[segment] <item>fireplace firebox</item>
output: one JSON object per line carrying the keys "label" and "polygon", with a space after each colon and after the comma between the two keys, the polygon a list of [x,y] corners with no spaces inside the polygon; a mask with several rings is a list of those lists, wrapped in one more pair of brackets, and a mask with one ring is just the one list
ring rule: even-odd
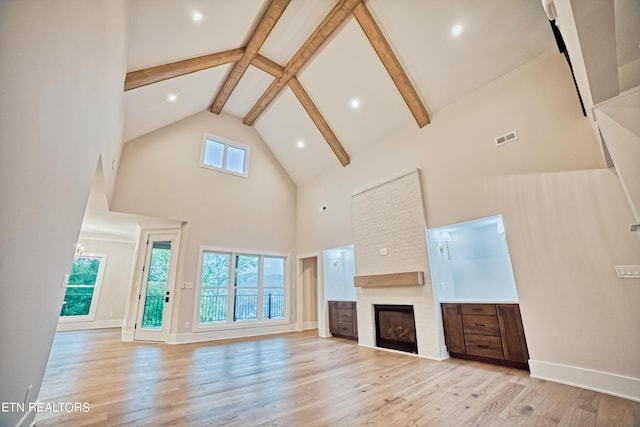
{"label": "fireplace firebox", "polygon": [[413,305],[374,305],[375,315],[376,339],[376,345],[379,347],[403,351],[418,354],[414,313]]}

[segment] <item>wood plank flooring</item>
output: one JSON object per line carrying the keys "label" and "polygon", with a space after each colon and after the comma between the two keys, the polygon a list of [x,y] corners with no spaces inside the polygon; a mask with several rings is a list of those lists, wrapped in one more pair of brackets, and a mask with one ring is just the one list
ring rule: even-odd
{"label": "wood plank flooring", "polygon": [[306,426],[581,426],[640,426],[640,403],[585,390],[530,378],[526,371],[455,359],[437,362],[402,354],[365,348],[347,340],[318,338],[315,331],[238,340],[176,345],[121,342],[119,329],[57,333],[39,398],[41,402],[89,402],[90,412],[42,412],[37,415],[36,426]]}

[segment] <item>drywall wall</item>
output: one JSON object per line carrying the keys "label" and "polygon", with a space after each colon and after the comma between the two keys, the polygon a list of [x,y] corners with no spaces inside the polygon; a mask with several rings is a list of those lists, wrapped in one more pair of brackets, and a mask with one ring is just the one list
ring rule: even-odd
{"label": "drywall wall", "polygon": [[[298,249],[305,252],[339,245],[352,239],[350,196],[353,192],[414,167],[422,169],[422,185],[429,228],[502,213],[509,240],[510,254],[527,337],[533,333],[529,347],[532,358],[617,375],[639,378],[637,363],[632,363],[638,351],[626,345],[631,338],[638,342],[638,313],[627,302],[637,300],[638,286],[612,277],[614,264],[637,264],[638,239],[628,232],[629,209],[618,184],[608,178],[609,171],[584,171],[585,180],[569,180],[556,190],[552,184],[534,192],[519,188],[521,198],[549,207],[564,194],[570,199],[574,192],[586,191],[593,186],[600,186],[603,191],[593,198],[583,198],[575,205],[560,204],[557,208],[563,218],[578,217],[589,226],[570,234],[566,231],[558,233],[559,224],[549,214],[535,231],[541,237],[533,239],[526,221],[532,213],[513,205],[506,206],[498,196],[515,194],[508,178],[531,175],[536,183],[556,173],[603,168],[604,162],[589,123],[582,115],[569,70],[563,57],[555,51],[541,56],[442,110],[435,112],[431,125],[389,137],[353,159],[349,168],[330,170],[298,189]],[[614,312],[601,294],[592,294],[594,286],[604,289],[613,286],[619,289],[610,297],[622,304]],[[519,140],[500,147],[495,146],[493,138],[511,130],[518,131]],[[547,310],[546,303],[555,298],[555,305],[568,307],[568,312]],[[604,330],[608,331],[607,343],[618,342],[614,351],[598,339]],[[590,325],[599,322],[593,340],[590,330],[580,326],[584,320]],[[582,285],[585,263],[592,263],[587,271],[597,271]],[[586,260],[572,258],[573,251],[590,253]],[[572,334],[572,341],[580,340],[579,347],[561,338]],[[580,308],[583,301],[589,301],[590,313]],[[524,254],[519,246],[533,244]],[[627,329],[619,330],[617,325],[629,322]],[[318,213],[317,206],[327,206],[326,212]],[[548,250],[552,246],[563,249],[562,253]],[[542,277],[546,282],[542,287],[537,279]],[[540,271],[534,274],[531,265]]]}
{"label": "drywall wall", "polygon": [[[0,402],[36,402],[46,365],[64,294],[62,283],[72,261],[91,184],[101,153],[111,149],[110,135],[118,134],[117,120],[104,120],[121,114],[120,90],[114,96],[112,84],[124,78],[124,46],[116,43],[126,26],[127,2],[122,0],[71,1],[0,1],[0,142],[0,233],[2,237],[0,249],[0,338],[3,350],[0,360]],[[35,414],[0,413],[0,425],[30,425]],[[106,79],[104,69],[122,68],[122,75]]]}
{"label": "drywall wall", "polygon": [[132,268],[134,263],[135,247],[135,242],[129,241],[106,240],[81,238],[79,242],[84,248],[84,253],[98,253],[107,255],[104,273],[97,306],[96,315],[94,321],[62,322],[58,324],[57,330],[71,330],[90,329],[108,327],[121,327],[123,322]]}
{"label": "drywall wall", "polygon": [[[172,334],[189,334],[192,327],[184,328],[187,322],[191,323],[194,303],[194,288],[180,289],[184,282],[195,283],[199,249],[201,245],[247,251],[259,251],[295,254],[295,211],[296,197],[295,186],[254,129],[244,125],[240,119],[225,114],[217,115],[205,111],[125,144],[111,207],[115,211],[187,221],[183,228],[173,313]],[[249,177],[245,178],[199,167],[204,133],[209,133],[250,146]],[[288,282],[294,284],[295,265],[290,264]],[[290,312],[290,319],[295,319],[294,314]],[[296,297],[291,293],[291,302]]]}

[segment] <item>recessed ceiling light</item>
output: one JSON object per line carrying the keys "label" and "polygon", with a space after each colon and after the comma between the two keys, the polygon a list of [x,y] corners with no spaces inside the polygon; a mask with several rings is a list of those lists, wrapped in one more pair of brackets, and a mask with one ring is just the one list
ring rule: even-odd
{"label": "recessed ceiling light", "polygon": [[203,15],[199,11],[195,11],[192,15],[192,19],[194,22],[198,22],[202,19]]}
{"label": "recessed ceiling light", "polygon": [[174,94],[169,94],[167,97],[168,101],[173,102],[175,102],[177,98],[178,97]]}
{"label": "recessed ceiling light", "polygon": [[359,108],[361,104],[359,99],[355,98],[353,98],[350,104],[352,109],[357,109]]}
{"label": "recessed ceiling light", "polygon": [[462,26],[459,24],[457,24],[452,27],[451,32],[453,36],[458,36],[460,35],[462,31]]}
{"label": "recessed ceiling light", "polygon": [[301,149],[305,147],[305,142],[302,140],[298,140],[296,144],[299,149]]}

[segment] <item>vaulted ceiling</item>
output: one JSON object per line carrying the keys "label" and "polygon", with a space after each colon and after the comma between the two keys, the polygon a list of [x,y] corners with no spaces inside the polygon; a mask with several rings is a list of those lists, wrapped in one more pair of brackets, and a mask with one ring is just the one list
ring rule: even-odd
{"label": "vaulted ceiling", "polygon": [[[255,128],[296,183],[305,183],[323,170],[342,167],[354,156],[406,127],[422,127],[437,119],[438,110],[555,46],[546,16],[539,1],[529,0],[364,0],[201,0],[131,0],[126,100],[125,141],[130,140],[204,110],[236,116]],[[460,25],[460,35],[452,35],[454,25]]]}

